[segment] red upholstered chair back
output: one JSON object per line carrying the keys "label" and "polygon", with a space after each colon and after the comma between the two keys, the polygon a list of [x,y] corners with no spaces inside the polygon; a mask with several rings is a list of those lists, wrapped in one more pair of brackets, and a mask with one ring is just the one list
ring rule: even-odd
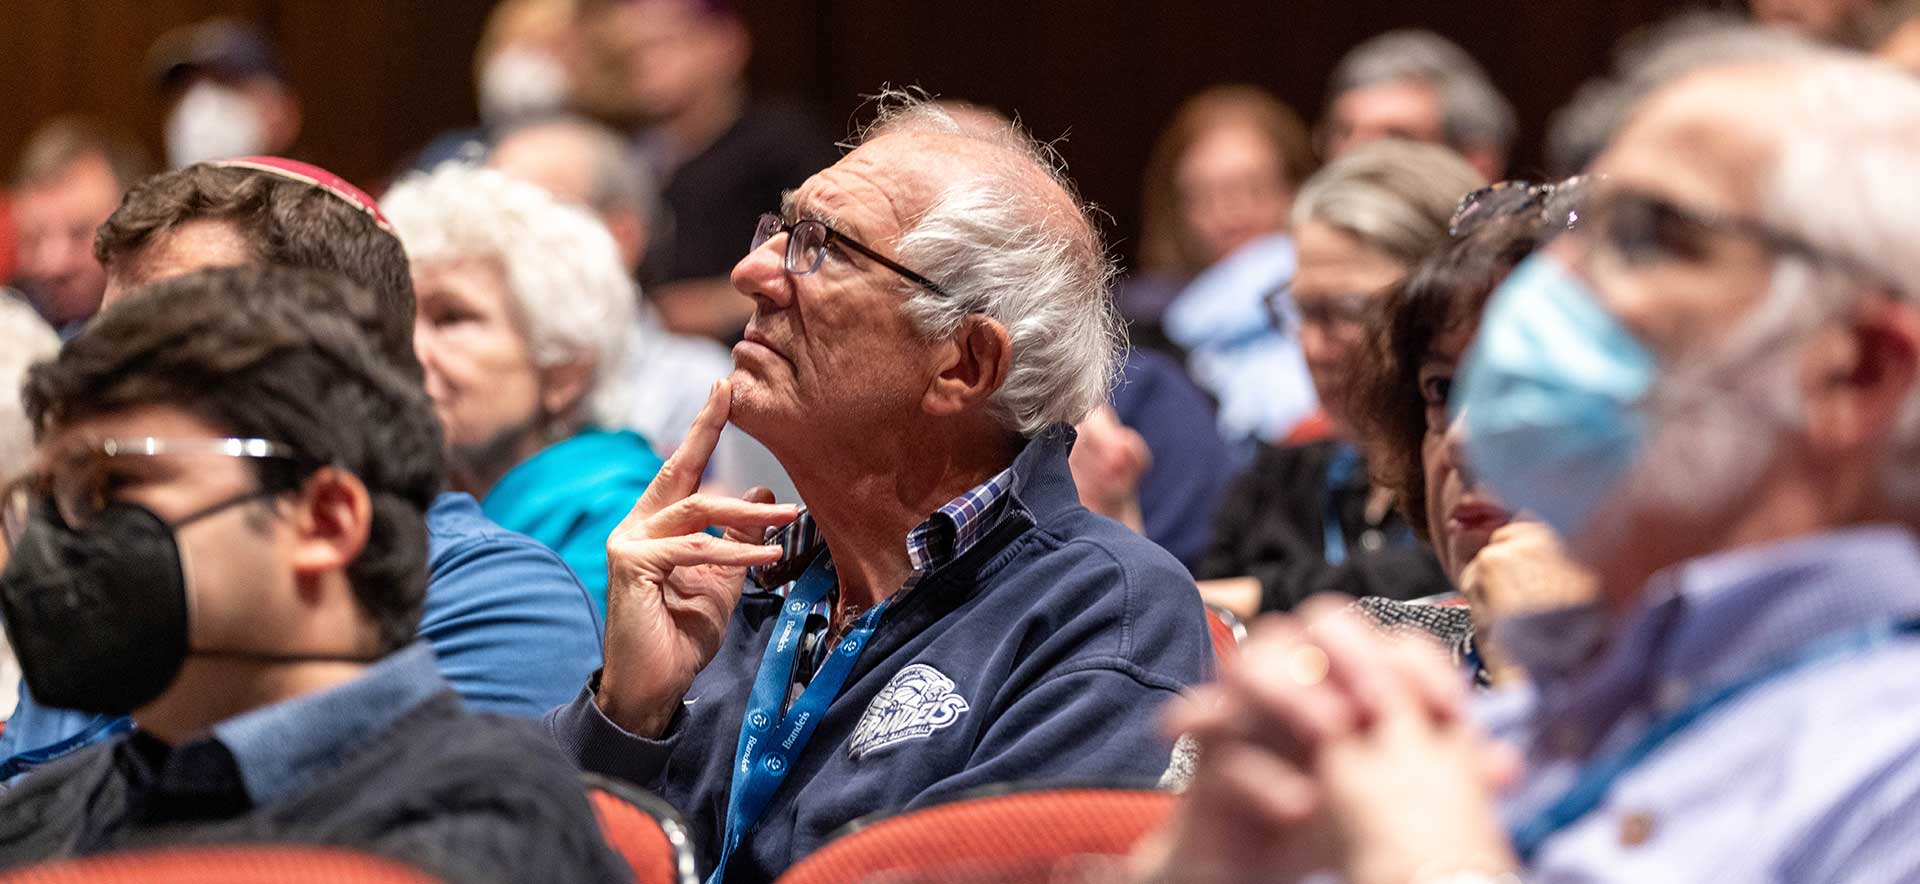
{"label": "red upholstered chair back", "polygon": [[582,779],[606,843],[624,859],[633,873],[636,884],[698,884],[688,831],[680,816],[660,798],[631,785],[594,774],[583,774]]}
{"label": "red upholstered chair back", "polygon": [[876,881],[935,882],[940,881],[995,882],[999,884],[1044,880],[1048,871],[1078,858],[1123,856],[1165,817],[1175,799],[1172,794],[1150,789],[1068,788],[1013,792],[958,800],[887,818],[838,837],[782,875],[775,884],[851,884]]}
{"label": "red upholstered chair back", "polygon": [[210,846],[206,847],[120,852],[27,867],[0,875],[0,884],[247,884],[435,884],[441,879],[397,861],[344,849],[300,846]]}
{"label": "red upholstered chair back", "polygon": [[1230,612],[1209,604],[1206,608],[1209,631],[1217,661],[1223,665],[1237,657],[1240,643],[1245,638],[1246,630],[1239,618]]}

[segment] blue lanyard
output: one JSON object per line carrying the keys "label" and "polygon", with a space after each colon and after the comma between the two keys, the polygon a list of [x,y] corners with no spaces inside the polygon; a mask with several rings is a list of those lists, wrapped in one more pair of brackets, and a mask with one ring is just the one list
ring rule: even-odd
{"label": "blue lanyard", "polygon": [[868,611],[839,643],[797,700],[781,715],[792,679],[796,655],[803,644],[807,614],[837,586],[837,578],[830,560],[824,552],[789,591],[755,679],[739,735],[729,797],[726,830],[720,856],[707,884],[717,884],[723,880],[728,860],[760,818],[798,754],[802,752],[818,724],[838,694],[887,606],[886,601]]}
{"label": "blue lanyard", "polygon": [[1328,468],[1322,502],[1323,532],[1323,553],[1325,561],[1331,565],[1343,564],[1347,556],[1347,547],[1341,522],[1340,496],[1345,487],[1353,482],[1355,474],[1362,466],[1359,450],[1349,443],[1339,442],[1334,449]]}
{"label": "blue lanyard", "polygon": [[1866,627],[1818,639],[1791,652],[1775,662],[1707,694],[1678,711],[1655,722],[1641,738],[1622,752],[1584,767],[1570,789],[1540,813],[1512,830],[1512,844],[1523,863],[1531,864],[1545,842],[1598,807],[1616,781],[1649,758],[1664,743],[1753,688],[1823,660],[1842,655],[1866,651],[1901,636],[1920,634],[1920,618],[1882,620]]}

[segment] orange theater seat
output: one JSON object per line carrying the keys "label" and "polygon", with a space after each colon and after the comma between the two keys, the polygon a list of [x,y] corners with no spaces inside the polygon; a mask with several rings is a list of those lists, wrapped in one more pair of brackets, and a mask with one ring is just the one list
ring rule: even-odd
{"label": "orange theater seat", "polygon": [[1240,619],[1230,611],[1208,604],[1206,611],[1210,636],[1217,662],[1222,665],[1237,657],[1239,646],[1246,634],[1246,628]]}
{"label": "orange theater seat", "polygon": [[1122,857],[1166,816],[1176,796],[1159,790],[1090,787],[1005,792],[956,800],[861,825],[824,846],[781,876],[776,884],[850,884],[873,881],[931,882],[946,881],[1011,883],[1046,880],[1049,870],[1085,857]]}
{"label": "orange theater seat", "polygon": [[435,884],[441,879],[391,859],[339,848],[273,845],[182,848],[121,852],[31,866],[0,875],[0,884],[178,884],[419,884]]}
{"label": "orange theater seat", "polygon": [[583,774],[582,778],[604,839],[626,862],[633,873],[636,884],[698,884],[688,831],[680,816],[660,798],[626,783],[593,774]]}

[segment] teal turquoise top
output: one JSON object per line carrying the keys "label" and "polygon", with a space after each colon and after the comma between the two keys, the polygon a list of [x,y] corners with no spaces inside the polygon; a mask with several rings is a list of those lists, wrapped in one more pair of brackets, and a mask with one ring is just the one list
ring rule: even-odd
{"label": "teal turquoise top", "polygon": [[590,429],[547,447],[510,470],[481,501],[482,513],[503,527],[532,537],[557,552],[584,585],[604,616],[607,587],[606,541],[649,484],[663,462],[643,438],[634,432]]}

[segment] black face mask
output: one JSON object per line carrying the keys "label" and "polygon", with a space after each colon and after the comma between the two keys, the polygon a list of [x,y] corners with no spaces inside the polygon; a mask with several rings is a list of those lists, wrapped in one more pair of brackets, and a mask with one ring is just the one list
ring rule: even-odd
{"label": "black face mask", "polygon": [[44,502],[13,546],[5,570],[0,573],[0,616],[21,664],[26,684],[38,702],[54,707],[114,715],[126,714],[157,699],[176,679],[189,652],[189,594],[174,531],[185,525],[261,495],[256,492],[213,506],[171,525],[144,507],[119,501],[105,506],[83,532],[70,529]]}

